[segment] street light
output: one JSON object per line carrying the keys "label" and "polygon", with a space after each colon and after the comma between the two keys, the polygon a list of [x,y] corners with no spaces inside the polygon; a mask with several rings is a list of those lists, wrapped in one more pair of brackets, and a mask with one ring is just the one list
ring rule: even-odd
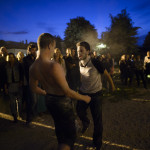
{"label": "street light", "polygon": [[106,45],[102,43],[100,45],[99,43],[96,47],[99,49],[107,48],[106,47]]}

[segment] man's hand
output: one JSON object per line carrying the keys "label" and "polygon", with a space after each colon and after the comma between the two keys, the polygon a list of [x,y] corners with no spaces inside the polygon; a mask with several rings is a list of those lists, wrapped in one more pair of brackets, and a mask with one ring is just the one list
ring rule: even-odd
{"label": "man's hand", "polygon": [[90,103],[91,99],[92,98],[86,95],[85,96],[85,101],[87,104]]}

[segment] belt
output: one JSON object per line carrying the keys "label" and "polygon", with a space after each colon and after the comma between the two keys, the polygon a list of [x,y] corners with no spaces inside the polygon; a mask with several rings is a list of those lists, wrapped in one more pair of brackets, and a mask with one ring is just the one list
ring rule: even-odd
{"label": "belt", "polygon": [[78,92],[81,94],[91,96],[99,96],[103,94],[101,89],[100,91],[99,91],[95,93],[84,93],[80,91]]}

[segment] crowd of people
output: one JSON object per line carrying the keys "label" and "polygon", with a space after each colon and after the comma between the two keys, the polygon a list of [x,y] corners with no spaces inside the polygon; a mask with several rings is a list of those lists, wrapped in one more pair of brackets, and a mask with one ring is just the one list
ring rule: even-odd
{"label": "crowd of people", "polygon": [[150,51],[147,51],[147,56],[144,57],[144,60],[140,58],[142,57],[139,55],[133,56],[135,55],[122,55],[120,61],[119,60],[120,73],[120,77],[122,84],[130,86],[132,86],[132,83],[135,76],[136,78],[137,85],[139,88],[140,84],[140,81],[142,81],[143,85],[144,88],[147,89],[147,81],[146,83],[148,76],[149,74],[150,76]]}
{"label": "crowd of people", "polygon": [[[55,131],[57,137],[59,150],[69,150],[73,148],[77,135],[76,132],[77,128],[76,121],[78,116],[82,123],[82,128],[81,133],[84,134],[89,127],[90,121],[87,115],[87,108],[90,107],[94,125],[93,138],[93,145],[97,150],[101,150],[102,142],[103,125],[102,120],[102,102],[103,96],[102,91],[103,87],[109,90],[115,91],[115,87],[112,79],[114,71],[114,60],[108,52],[106,55],[97,56],[96,52],[92,52],[89,43],[83,41],[76,43],[77,50],[69,48],[66,49],[66,55],[63,56],[60,49],[55,47],[56,43],[54,37],[47,33],[43,33],[38,37],[37,46],[31,43],[27,48],[27,54],[26,56],[20,51],[16,56],[12,53],[8,53],[5,47],[0,47],[0,86],[1,92],[9,95],[10,101],[10,108],[15,124],[18,120],[18,113],[21,113],[24,105],[26,110],[26,125],[30,126],[37,113],[38,100],[41,99],[45,107],[43,111],[48,110],[54,119]],[[148,69],[150,62],[150,52],[149,50],[143,62],[138,54],[137,58],[136,56],[123,55],[119,61],[121,82],[126,85],[127,85],[128,78],[130,86],[132,83],[134,73],[136,76],[138,87],[140,84],[140,76],[143,83],[144,88],[147,88],[146,79],[147,75],[150,74],[150,68]]]}

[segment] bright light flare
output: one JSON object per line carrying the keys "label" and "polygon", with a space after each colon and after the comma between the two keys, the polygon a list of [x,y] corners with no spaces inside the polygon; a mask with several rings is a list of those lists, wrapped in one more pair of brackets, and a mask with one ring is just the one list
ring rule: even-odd
{"label": "bright light flare", "polygon": [[106,48],[106,45],[102,43],[98,45],[97,44],[97,48],[102,49],[102,48]]}
{"label": "bright light flare", "polygon": [[150,75],[147,75],[147,78],[150,78]]}

